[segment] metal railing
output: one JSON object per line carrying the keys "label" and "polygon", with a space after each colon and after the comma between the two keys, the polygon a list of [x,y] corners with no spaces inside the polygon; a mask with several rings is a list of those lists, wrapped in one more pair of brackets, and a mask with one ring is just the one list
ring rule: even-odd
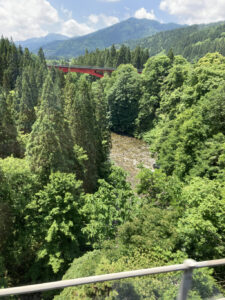
{"label": "metal railing", "polygon": [[[143,276],[157,274],[172,272],[180,271],[184,271],[184,272],[177,299],[178,300],[186,300],[189,291],[191,287],[193,269],[208,267],[213,267],[218,266],[225,265],[225,259],[214,260],[199,262],[189,259],[182,264],[173,265],[132,271],[116,273],[109,274],[96,276],[93,276],[75,279],[58,281],[54,282],[38,284],[18,287],[10,288],[0,289],[0,297],[14,295],[31,293],[47,291],[47,290],[60,289],[68,287],[81,285],[114,280]],[[225,298],[223,298],[219,300],[225,300]]]}

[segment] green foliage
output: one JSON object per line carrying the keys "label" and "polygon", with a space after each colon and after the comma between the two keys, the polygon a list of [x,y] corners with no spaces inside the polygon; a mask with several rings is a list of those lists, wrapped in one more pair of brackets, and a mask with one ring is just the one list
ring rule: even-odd
{"label": "green foliage", "polygon": [[19,130],[26,134],[26,133],[30,133],[31,131],[32,126],[36,119],[35,112],[35,106],[37,106],[37,99],[38,95],[37,88],[34,75],[34,69],[32,68],[27,68],[23,70],[22,79],[22,92],[20,101],[19,106],[18,120],[17,124]]}
{"label": "green foliage", "polygon": [[[55,300],[68,299],[94,299],[98,300],[102,299],[115,300],[130,299],[134,300],[151,299],[155,300],[158,299],[176,299],[182,274],[180,272],[173,274],[166,274],[154,275],[143,277],[94,284],[84,285],[80,287],[72,287],[64,289],[60,294],[54,298]],[[142,269],[147,267],[159,265],[159,262],[153,262],[150,254],[141,254],[137,252],[132,257],[122,257],[118,260],[114,260],[110,254],[103,251],[92,251],[94,252],[87,253],[79,259],[75,259],[71,266],[62,279],[67,280],[74,278],[84,277],[118,272],[135,269]],[[219,290],[209,271],[198,270],[194,271],[193,286],[191,291],[189,294],[189,299],[204,299],[207,297],[219,296]],[[170,264],[175,263],[171,259]]]}
{"label": "green foliage", "polygon": [[[194,67],[190,67],[185,61],[175,57],[173,67],[169,70],[168,75],[164,80],[164,84],[161,89],[159,107],[156,111],[156,115],[153,120],[154,128],[151,132],[145,134],[145,138],[151,143],[151,149],[157,154],[158,160],[160,165],[167,174],[174,174],[182,179],[191,174],[200,174],[204,176],[212,164],[218,164],[216,157],[222,153],[213,148],[211,141],[216,139],[212,137],[223,130],[223,93],[224,67],[224,58],[217,53],[207,55],[198,62]],[[216,173],[206,176],[216,176]],[[215,162],[206,161],[208,158]],[[205,147],[210,144],[210,149]],[[221,169],[217,168],[217,174]]]}
{"label": "green foliage", "polygon": [[160,56],[156,57],[153,57],[148,60],[143,71],[142,78],[142,96],[139,101],[138,117],[136,121],[136,131],[138,135],[152,128],[153,126],[153,122],[156,116],[155,115],[156,110],[160,105],[160,89],[163,83],[164,78],[168,75],[168,71],[171,66],[171,60],[166,56]]}
{"label": "green foliage", "polygon": [[110,125],[109,114],[109,109],[105,91],[104,89],[106,84],[103,79],[92,84],[92,90],[95,103],[95,113],[97,125],[97,129],[96,146],[98,150],[97,151],[97,164],[100,168],[99,173],[101,176],[102,172],[102,166],[108,159],[110,151],[111,143]]}
{"label": "green foliage", "polygon": [[10,111],[7,105],[5,96],[4,94],[0,92],[0,157],[4,158],[11,155],[18,157],[20,156],[20,149],[19,144],[17,140],[17,132],[15,124]]}
{"label": "green foliage", "polygon": [[28,275],[28,271],[33,259],[33,250],[30,241],[30,232],[27,231],[25,224],[25,218],[27,214],[25,207],[31,200],[34,194],[39,190],[40,186],[37,176],[32,173],[26,160],[22,159],[17,159],[9,156],[8,158],[0,160],[0,168],[2,171],[3,180],[1,180],[0,197],[0,213],[1,215],[0,220],[1,226],[0,241],[0,256],[3,256],[8,280],[13,282],[14,286],[25,281]]}
{"label": "green foliage", "polygon": [[5,38],[1,37],[0,42],[0,86],[9,91],[10,90],[15,87],[16,79],[20,72],[20,67],[22,63],[22,59],[23,53],[21,49],[17,49],[14,43]]}
{"label": "green foliage", "polygon": [[98,175],[98,166],[97,168],[98,155],[100,155],[102,149],[99,149],[99,143],[101,147],[102,137],[98,135],[102,133],[99,132],[98,123],[96,117],[96,109],[91,88],[91,84],[86,80],[86,77],[81,77],[77,84],[77,90],[74,86],[74,84],[71,79],[68,77],[66,85],[69,88],[66,92],[66,101],[65,112],[68,122],[72,138],[72,143],[77,145],[83,149],[87,155],[87,159],[83,163],[85,167],[85,173],[81,173],[78,168],[78,177],[84,181],[84,186],[85,190],[90,192],[94,190],[96,186]]}
{"label": "green foliage", "polygon": [[122,65],[112,74],[112,84],[111,88],[107,92],[107,97],[109,105],[110,114],[111,128],[113,131],[125,134],[133,134],[135,127],[135,119],[137,118],[138,108],[138,101],[140,97],[141,92],[140,87],[141,79],[134,67],[130,65]]}
{"label": "green foliage", "polygon": [[126,181],[126,176],[122,170],[117,167],[112,167],[111,173],[106,180],[102,179],[98,180],[98,190],[93,194],[87,194],[85,197],[85,203],[80,212],[87,218],[86,225],[82,230],[88,237],[90,244],[95,248],[101,248],[104,241],[107,240],[112,240],[115,236],[118,226],[129,219],[131,211],[135,212],[131,207],[136,205],[135,198],[130,186]]}
{"label": "green foliage", "polygon": [[137,187],[137,193],[143,197],[147,203],[154,203],[155,206],[164,208],[170,206],[178,206],[179,204],[180,197],[182,185],[178,178],[174,176],[168,176],[160,170],[155,170],[154,172],[148,169],[142,168],[138,176],[140,181]]}
{"label": "green foliage", "polygon": [[224,186],[218,182],[200,178],[193,178],[189,185],[184,188],[181,199],[182,199],[182,205],[186,207],[183,217],[178,221],[178,233],[180,242],[185,252],[192,256],[193,258],[198,260],[213,259],[219,258],[224,256],[225,251],[224,247],[225,243],[224,238],[225,235],[224,218],[225,201],[224,194]]}
{"label": "green foliage", "polygon": [[[82,182],[76,180],[75,175],[57,172],[50,175],[49,182],[43,189],[36,193],[32,201],[26,206],[27,214],[26,220],[28,229],[32,232],[32,243],[36,250],[36,260],[33,266],[31,272],[33,272],[32,276],[37,279],[41,277],[46,280],[49,276],[53,276],[53,274],[62,274],[74,257],[77,257],[81,253],[83,238],[81,233],[82,221],[79,210],[83,202]],[[41,269],[45,270],[46,274],[41,274]]]}
{"label": "green foliage", "polygon": [[43,176],[48,176],[51,172],[57,171],[68,172],[74,169],[74,162],[75,158],[73,152],[72,139],[67,125],[64,119],[63,114],[62,103],[59,90],[58,85],[53,83],[50,73],[45,82],[43,89],[41,106],[37,112],[37,119],[33,126],[28,142],[26,152],[26,156],[30,163],[32,170],[39,173]]}

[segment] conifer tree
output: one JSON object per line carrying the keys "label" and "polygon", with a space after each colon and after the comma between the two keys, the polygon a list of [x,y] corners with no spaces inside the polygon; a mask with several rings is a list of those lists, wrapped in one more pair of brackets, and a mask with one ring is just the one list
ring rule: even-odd
{"label": "conifer tree", "polygon": [[99,80],[92,84],[93,96],[94,96],[95,104],[96,107],[95,110],[97,126],[96,136],[97,158],[97,165],[99,169],[99,172],[101,172],[101,168],[102,164],[106,162],[108,160],[111,144],[111,139],[109,117],[109,110],[108,103],[104,90],[106,83],[107,79],[102,79],[104,80]]}
{"label": "conifer tree", "polygon": [[133,57],[132,62],[133,66],[137,68],[137,69],[141,69],[142,67],[142,63],[141,50],[140,46],[137,46],[133,53]]}
{"label": "conifer tree", "polygon": [[111,67],[114,67],[116,62],[116,58],[117,54],[116,49],[114,45],[115,44],[113,44],[110,49],[110,56],[109,63]]}
{"label": "conifer tree", "polygon": [[96,137],[97,123],[96,125],[95,109],[94,105],[93,96],[91,92],[91,86],[84,76],[78,81],[77,88],[76,93],[71,86],[71,96],[70,103],[67,103],[67,116],[73,140],[73,144],[78,146],[86,152],[88,159],[84,162],[86,171],[83,179],[84,181],[84,187],[86,191],[93,191],[96,185],[97,179],[97,156]]}
{"label": "conifer tree", "polygon": [[38,93],[34,76],[33,72],[33,68],[28,68],[23,72],[22,79],[22,91],[21,98],[19,106],[18,123],[18,129],[23,132],[26,133],[30,133],[31,131],[32,126],[35,121],[36,118],[35,113],[35,106],[37,106],[37,99]]}
{"label": "conifer tree", "polygon": [[45,66],[46,67],[47,66],[46,63],[45,56],[42,48],[40,48],[38,52],[38,58],[39,64],[41,64]]}
{"label": "conifer tree", "polygon": [[17,141],[17,131],[10,111],[7,106],[5,97],[1,92],[0,94],[0,157],[4,158],[8,156],[13,155],[17,157],[19,157],[20,153],[19,152],[19,145]]}
{"label": "conifer tree", "polygon": [[37,113],[37,119],[33,126],[29,139],[26,151],[26,155],[33,170],[40,173],[44,176],[48,176],[51,171],[56,171],[69,172],[73,170],[74,166],[71,136],[68,127],[64,120],[62,102],[59,89],[56,83],[54,84],[49,72],[44,84],[40,108]]}
{"label": "conifer tree", "polygon": [[123,44],[117,54],[117,58],[116,65],[117,67],[122,64],[125,64],[126,62],[126,48]]}

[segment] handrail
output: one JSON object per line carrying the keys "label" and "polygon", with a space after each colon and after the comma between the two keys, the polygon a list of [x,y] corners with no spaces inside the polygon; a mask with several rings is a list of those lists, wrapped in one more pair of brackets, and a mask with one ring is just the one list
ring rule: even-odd
{"label": "handrail", "polygon": [[[196,262],[193,260],[187,260],[182,264],[158,267],[146,269],[129,271],[125,272],[116,273],[94,276],[87,277],[75,279],[58,281],[46,283],[30,285],[18,287],[10,288],[0,289],[0,297],[12,295],[24,294],[37,292],[41,292],[49,290],[58,289],[86,284],[122,279],[134,277],[165,273],[179,271],[185,271],[178,298],[177,299],[181,300],[185,300],[187,296],[188,291],[190,288],[190,278],[185,277],[185,274],[192,277],[191,271],[196,268],[212,267],[215,266],[225,265],[225,259],[220,259],[218,260],[213,260],[200,262]],[[186,288],[188,284],[188,289]],[[189,274],[185,273],[189,272]]]}

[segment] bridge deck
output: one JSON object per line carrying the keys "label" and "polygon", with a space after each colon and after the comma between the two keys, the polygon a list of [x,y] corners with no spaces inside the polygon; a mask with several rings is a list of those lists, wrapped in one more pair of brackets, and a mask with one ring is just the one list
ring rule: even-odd
{"label": "bridge deck", "polygon": [[[111,73],[117,69],[115,68],[105,67],[89,66],[85,66],[75,65],[71,66],[61,65],[48,65],[48,68],[56,68],[64,72],[65,73],[71,72],[84,73],[96,76],[100,78],[104,77],[104,73],[106,72]],[[142,73],[142,70],[138,70],[138,73]]]}

